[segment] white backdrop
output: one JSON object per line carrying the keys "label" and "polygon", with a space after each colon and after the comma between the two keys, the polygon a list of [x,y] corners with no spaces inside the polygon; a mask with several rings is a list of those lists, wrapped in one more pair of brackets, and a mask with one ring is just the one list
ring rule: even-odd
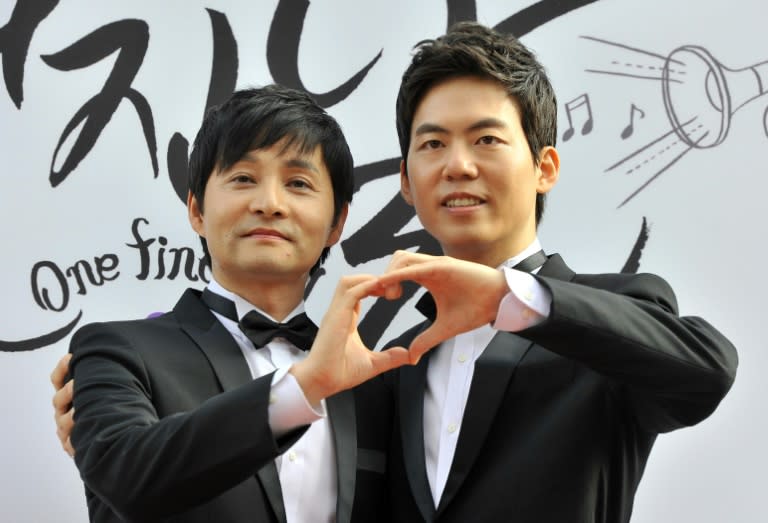
{"label": "white backdrop", "polygon": [[[185,287],[202,285],[195,272],[173,274],[173,260],[183,247],[200,248],[171,181],[199,124],[213,84],[212,99],[227,89],[283,81],[319,94],[348,136],[361,179],[341,248],[335,248],[307,303],[316,320],[341,273],[384,270],[381,245],[415,248],[421,245],[420,225],[397,208],[395,166],[399,153],[394,125],[394,96],[414,42],[444,33],[449,18],[475,18],[488,25],[514,28],[546,65],[560,100],[561,180],[550,197],[540,235],[546,251],[562,253],[577,272],[620,271],[641,234],[647,235],[638,270],[662,274],[675,287],[683,314],[703,315],[730,337],[739,350],[740,368],[734,387],[713,416],[695,427],[660,436],[639,489],[633,522],[768,522],[764,502],[768,416],[762,404],[768,361],[759,329],[768,285],[753,272],[767,256],[765,208],[768,96],[760,96],[768,82],[764,0],[702,2],[665,0],[573,1],[569,13],[555,2],[399,0],[251,1],[25,1],[0,0],[0,154],[3,184],[0,196],[3,291],[0,330],[0,403],[4,423],[0,438],[0,519],[4,522],[87,521],[83,490],[74,463],[60,450],[52,417],[49,372],[68,346],[69,328],[93,321],[139,317],[170,308]],[[373,311],[366,301],[371,339],[384,341],[418,320],[409,301],[398,311]],[[690,144],[675,131],[671,113],[683,123],[695,115],[703,125]],[[339,88],[370,64],[342,95]],[[397,312],[389,330],[375,331]]]}

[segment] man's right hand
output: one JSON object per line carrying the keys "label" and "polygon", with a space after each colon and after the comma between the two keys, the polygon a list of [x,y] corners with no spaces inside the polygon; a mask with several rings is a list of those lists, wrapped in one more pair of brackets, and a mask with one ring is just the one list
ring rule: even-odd
{"label": "man's right hand", "polygon": [[353,275],[341,277],[332,300],[321,322],[318,332],[308,356],[300,362],[293,365],[291,371],[311,405],[317,405],[321,400],[339,392],[353,387],[377,375],[397,367],[411,363],[408,351],[402,347],[393,347],[386,351],[373,351],[366,347],[360,337],[357,329],[360,310],[360,301],[367,297],[382,297],[382,291],[375,276],[367,275]]}
{"label": "man's right hand", "polygon": [[66,354],[59,361],[51,374],[50,379],[55,391],[53,398],[54,416],[57,428],[56,432],[64,450],[73,458],[75,452],[70,439],[71,432],[74,424],[73,414],[74,410],[72,406],[73,394],[73,381],[70,380],[65,383],[65,378],[68,372],[69,362],[71,358],[71,354]]}

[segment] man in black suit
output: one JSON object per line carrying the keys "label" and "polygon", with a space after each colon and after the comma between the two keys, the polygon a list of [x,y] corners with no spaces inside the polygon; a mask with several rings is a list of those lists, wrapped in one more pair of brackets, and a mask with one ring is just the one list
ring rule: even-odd
{"label": "man in black suit", "polygon": [[737,354],[726,338],[700,317],[679,317],[674,293],[665,281],[652,274],[575,274],[558,255],[545,256],[536,233],[546,194],[559,179],[559,158],[556,148],[556,98],[542,66],[518,40],[474,23],[461,23],[439,39],[421,42],[403,77],[397,101],[397,124],[402,153],[401,184],[403,197],[414,206],[424,228],[439,241],[445,256],[437,257],[398,251],[382,281],[390,298],[399,295],[399,282],[412,279],[432,292],[418,306],[429,318],[393,342],[408,347],[419,363],[387,374],[397,413],[393,447],[389,455],[390,491],[394,520],[411,522],[622,523],[630,520],[634,495],[656,435],[705,420],[728,391],[736,374]]}
{"label": "man in black suit", "polygon": [[[376,288],[375,278],[365,275],[342,277],[319,330],[304,315],[303,295],[311,272],[317,269],[341,234],[353,188],[353,159],[338,124],[306,94],[277,86],[239,91],[206,115],[190,157],[188,211],[190,224],[201,238],[213,277],[204,292],[187,290],[171,312],[154,319],[86,325],[72,337],[69,368],[74,380],[74,426],[71,437],[75,461],[84,480],[91,521],[283,522],[348,521],[386,521],[385,460],[390,414],[382,396],[367,397],[365,387],[344,391],[387,369],[409,362],[405,348],[391,354],[368,351],[356,333],[358,302]],[[373,416],[358,424],[355,418]]]}

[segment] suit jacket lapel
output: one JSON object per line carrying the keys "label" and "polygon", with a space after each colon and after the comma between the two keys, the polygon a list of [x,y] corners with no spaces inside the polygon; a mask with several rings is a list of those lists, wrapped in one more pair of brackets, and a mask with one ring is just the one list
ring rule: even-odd
{"label": "suit jacket lapel", "polygon": [[[452,499],[469,473],[485,440],[516,368],[522,358],[533,346],[532,342],[513,333],[498,332],[475,364],[475,369],[453,461],[437,512],[439,513]],[[572,280],[574,273],[557,254],[553,254],[538,272],[539,276],[549,277],[564,280]]]}
{"label": "suit jacket lapel", "polygon": [[437,512],[439,513],[452,499],[469,473],[482,447],[497,411],[504,397],[510,380],[520,360],[533,344],[529,341],[514,334],[505,332],[498,332],[475,363],[474,373],[453,461]]}
{"label": "suit jacket lapel", "polygon": [[348,390],[327,398],[326,402],[333,435],[337,466],[337,485],[338,491],[337,495],[336,518],[337,523],[350,523],[355,491],[357,455],[357,436],[354,391]]}
{"label": "suit jacket lapel", "polygon": [[287,519],[284,503],[282,496],[282,490],[275,462],[273,461],[258,470],[257,475],[260,481],[279,523],[286,523]]}
{"label": "suit jacket lapel", "polygon": [[206,356],[218,379],[223,391],[231,390],[252,380],[248,365],[239,347],[231,335],[226,329],[200,300],[198,291],[188,289],[179,301],[174,309],[182,328],[192,339]]}
{"label": "suit jacket lapel", "polygon": [[401,437],[404,464],[413,495],[425,521],[431,522],[434,516],[435,508],[427,478],[424,445],[423,418],[423,408],[426,383],[426,373],[430,353],[428,352],[421,360],[418,365],[401,367],[400,372],[399,398],[398,411],[400,417]]}
{"label": "suit jacket lapel", "polygon": [[549,277],[565,281],[569,281],[574,278],[575,274],[565,263],[561,256],[557,254],[550,255],[548,260],[541,268],[535,276]]}
{"label": "suit jacket lapel", "polygon": [[[200,300],[200,292],[189,288],[181,298],[174,309],[182,328],[198,346],[207,357],[223,391],[231,390],[252,380],[248,365],[238,345],[226,329]],[[276,465],[273,461],[261,468],[257,474],[278,521],[282,523],[287,522],[281,487]]]}

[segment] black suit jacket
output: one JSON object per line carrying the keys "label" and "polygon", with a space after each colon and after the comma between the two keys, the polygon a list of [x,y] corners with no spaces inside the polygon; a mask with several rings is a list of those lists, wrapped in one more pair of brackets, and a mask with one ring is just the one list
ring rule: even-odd
{"label": "black suit jacket", "polygon": [[[91,521],[278,522],[285,522],[285,512],[274,458],[295,442],[307,428],[295,431],[276,442],[268,424],[267,412],[272,374],[253,380],[245,359],[233,338],[200,300],[198,291],[188,290],[170,313],[156,319],[86,325],[72,337],[70,369],[75,381],[75,426],[71,438],[76,451],[75,460],[85,484]],[[366,386],[326,399],[336,450],[338,484],[337,521],[388,521],[385,489],[385,454],[389,429],[389,404],[380,396],[366,397]],[[359,431],[355,429],[358,416],[363,418]]]}
{"label": "black suit jacket", "polygon": [[[435,508],[426,476],[423,429],[423,401],[429,352],[416,367],[403,367],[385,379],[395,397],[397,411],[390,466],[394,521],[414,522],[617,523],[629,521],[635,492],[657,434],[702,421],[714,410],[734,380],[737,363],[735,348],[719,333],[701,318],[678,316],[674,293],[662,278],[647,274],[575,275],[556,254],[539,271],[537,279],[552,292],[551,316],[543,323],[519,333],[498,332],[477,361],[454,458],[440,503]],[[423,322],[392,343],[405,346],[430,323]]]}

